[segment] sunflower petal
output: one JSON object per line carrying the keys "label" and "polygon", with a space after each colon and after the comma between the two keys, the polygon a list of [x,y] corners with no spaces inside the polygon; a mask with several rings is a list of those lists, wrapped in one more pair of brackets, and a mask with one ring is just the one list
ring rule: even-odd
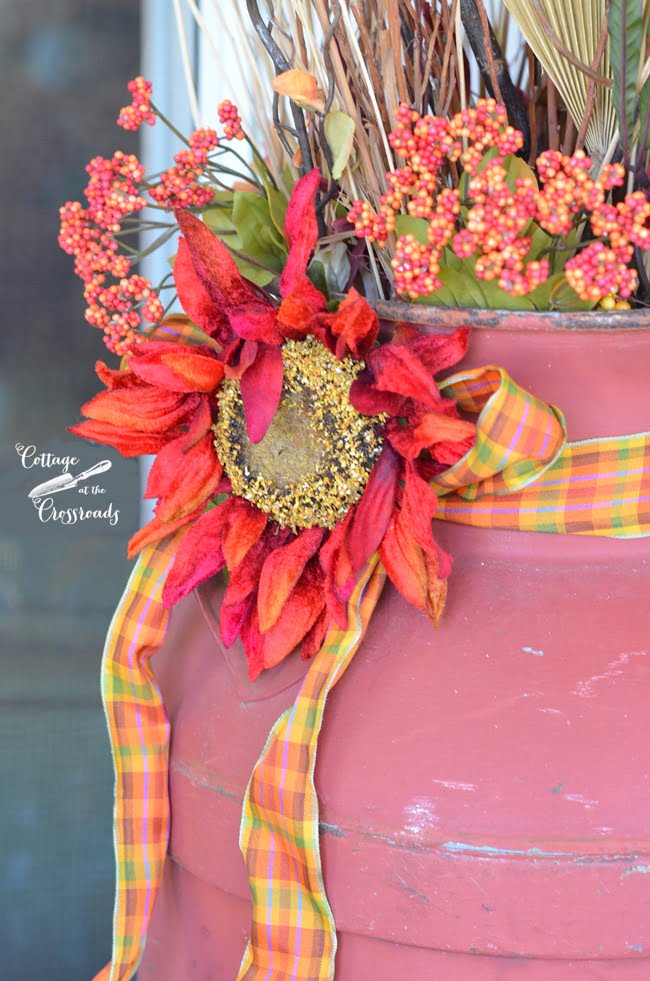
{"label": "sunflower petal", "polygon": [[111,369],[103,361],[96,361],[95,368],[96,373],[105,386],[110,391],[118,388],[135,387],[142,385],[140,381],[130,368],[122,369]]}
{"label": "sunflower petal", "polygon": [[225,559],[222,547],[224,525],[230,510],[230,499],[219,506],[205,511],[194,523],[182,540],[177,551],[163,590],[163,605],[169,608],[192,591],[195,587],[220,571],[225,566]]}
{"label": "sunflower petal", "polygon": [[259,584],[261,572],[265,562],[275,549],[280,547],[292,536],[288,529],[278,529],[267,524],[261,536],[250,548],[235,569],[231,571],[224,600],[228,604],[234,604],[248,597],[257,590]]}
{"label": "sunflower petal", "polygon": [[341,628],[346,629],[348,625],[347,606],[347,601],[353,590],[355,580],[354,571],[347,547],[347,535],[354,513],[352,508],[330,534],[320,550],[320,563],[326,575],[325,584],[325,598],[332,617]]}
{"label": "sunflower petal", "polygon": [[135,433],[150,433],[167,434],[176,426],[187,421],[197,403],[197,397],[158,389],[148,386],[118,388],[111,391],[101,392],[82,406],[81,411],[84,416],[100,423],[107,423],[117,428]]}
{"label": "sunflower petal", "polygon": [[301,652],[302,658],[306,660],[316,655],[323,645],[331,620],[331,616],[327,605],[325,605],[318,619],[310,629],[303,639]]}
{"label": "sunflower petal", "polygon": [[261,345],[256,359],[241,377],[240,388],[246,423],[248,437],[252,443],[260,442],[267,432],[280,402],[283,382],[283,363],[281,347]]}
{"label": "sunflower petal", "polygon": [[263,668],[268,669],[281,661],[297,647],[322,614],[325,604],[323,593],[324,574],[317,561],[313,559],[307,566],[275,624],[263,635],[259,629],[259,619],[255,617],[258,636],[254,638],[255,642],[254,658],[248,663],[253,672],[258,669],[260,654]]}
{"label": "sunflower petal", "polygon": [[122,456],[129,457],[158,453],[171,437],[169,433],[139,433],[125,427],[119,427],[108,423],[88,420],[67,428],[69,432],[79,437],[95,442],[114,447]]}
{"label": "sunflower petal", "polygon": [[379,546],[387,528],[395,507],[400,473],[400,463],[398,457],[389,445],[385,444],[379,459],[374,467],[362,496],[355,508],[346,541],[355,579]]}
{"label": "sunflower petal", "polygon": [[167,444],[158,454],[152,466],[144,496],[148,498],[160,498],[154,512],[163,521],[172,521],[197,509],[200,505],[204,504],[215,494],[222,475],[222,467],[215,451],[212,438],[209,434],[188,449],[183,436]]}
{"label": "sunflower petal", "polygon": [[433,407],[442,399],[432,373],[408,346],[390,343],[376,348],[370,353],[367,361],[375,377],[376,390],[399,394]]}
{"label": "sunflower petal", "polygon": [[266,633],[277,621],[284,606],[301,576],[307,563],[317,552],[324,535],[323,529],[314,527],[302,531],[293,541],[281,548],[276,548],[264,563],[259,582],[258,603],[259,626],[262,633]]}
{"label": "sunflower petal", "polygon": [[459,443],[475,436],[476,428],[473,423],[438,412],[427,412],[418,415],[416,422],[402,426],[395,420],[388,425],[388,439],[395,450],[405,458],[414,459],[425,449],[443,442]]}
{"label": "sunflower petal", "polygon": [[242,277],[231,255],[223,244],[202,221],[186,210],[179,209],[174,213],[187,245],[195,272],[212,303],[226,314],[235,307],[261,303],[260,295],[249,282]]}
{"label": "sunflower petal", "polygon": [[228,648],[232,645],[239,634],[246,619],[254,605],[254,599],[251,595],[234,602],[228,602],[225,595],[220,610],[220,633],[222,641],[225,647]]}
{"label": "sunflower petal", "polygon": [[327,299],[312,284],[305,273],[318,239],[318,227],[314,203],[320,180],[320,172],[315,168],[299,180],[294,189],[288,205],[285,220],[285,235],[289,248],[288,258],[280,279],[280,292],[283,298],[295,293],[304,300],[314,312],[324,309]]}
{"label": "sunflower petal", "polygon": [[469,326],[461,326],[451,334],[444,335],[426,334],[420,334],[408,343],[408,348],[431,373],[435,374],[454,365],[462,359],[466,353],[469,344],[470,330]]}
{"label": "sunflower petal", "polygon": [[267,525],[267,516],[251,503],[239,497],[231,497],[227,503],[228,511],[224,522],[222,547],[226,565],[231,572],[236,570],[250,549],[259,539]]}
{"label": "sunflower petal", "polygon": [[346,357],[365,358],[377,339],[379,328],[379,323],[375,312],[365,299],[352,287],[335,312],[330,314],[324,313],[317,316],[315,323],[323,341],[332,353],[340,360]]}
{"label": "sunflower petal", "polygon": [[446,578],[451,570],[451,557],[440,548],[433,537],[431,524],[437,505],[436,495],[409,465],[406,470],[400,510],[393,517],[379,549],[379,555],[389,577],[398,590],[408,601],[427,614],[434,624],[438,625],[444,607],[446,595]]}
{"label": "sunflower petal", "polygon": [[189,246],[185,238],[180,237],[173,272],[175,285],[181,305],[190,319],[212,337],[226,344],[232,335],[232,331],[222,304],[216,303],[209,293],[195,270]]}
{"label": "sunflower petal", "polygon": [[244,340],[262,342],[270,344],[280,344],[283,339],[283,334],[277,323],[277,310],[272,307],[261,307],[258,303],[255,307],[232,311],[229,316],[231,327],[236,335]]}
{"label": "sunflower petal", "polygon": [[162,540],[200,516],[201,508],[192,514],[186,515],[172,522],[162,522],[159,517],[155,516],[142,528],[132,536],[128,544],[128,557],[133,558],[146,546]]}
{"label": "sunflower petal", "polygon": [[212,392],[217,388],[224,376],[224,365],[216,356],[184,345],[163,341],[141,343],[132,353],[128,360],[130,367],[137,376],[150,385],[177,393]]}

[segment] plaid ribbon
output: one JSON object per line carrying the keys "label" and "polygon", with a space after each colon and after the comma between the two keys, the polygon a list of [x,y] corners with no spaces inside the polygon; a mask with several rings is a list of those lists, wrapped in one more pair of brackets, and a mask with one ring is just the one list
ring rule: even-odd
{"label": "plaid ribbon", "polygon": [[[440,497],[437,518],[483,527],[630,538],[650,535],[650,433],[567,443],[563,413],[522,390],[501,368],[489,367],[454,375],[440,386],[444,395],[455,398],[463,411],[478,414],[476,443],[467,455],[433,482]],[[275,724],[254,770],[244,800],[240,840],[248,870],[253,906],[252,930],[237,981],[332,981],[336,948],[335,924],[324,888],[318,841],[318,803],[314,785],[316,750],[327,695],[344,672],[358,648],[384,582],[384,572],[376,558],[369,565],[350,599],[348,631],[332,629],[309,669],[295,702]],[[169,618],[161,603],[162,588],[182,531],[141,553],[113,619],[106,642],[102,671],[102,689],[115,766],[115,847],[117,876],[112,961],[94,981],[130,981],[140,962],[153,903],[159,886],[169,837],[168,775],[169,726],[149,661],[164,640]]]}
{"label": "plaid ribbon", "polygon": [[157,893],[167,849],[169,826],[168,775],[169,725],[149,660],[162,644],[167,630],[170,612],[162,606],[162,589],[180,538],[181,532],[143,550],[133,570],[109,628],[102,664],[102,698],[109,731],[115,774],[114,843],[116,865],[116,890],[113,923],[113,946],[111,962],[96,976],[95,981],[125,981],[132,978],[142,958],[151,911]]}
{"label": "plaid ribbon", "polygon": [[247,867],[253,907],[252,930],[237,981],[330,981],[334,976],[334,960],[337,946],[335,925],[325,891],[320,859],[318,805],[314,779],[317,743],[327,696],[346,669],[359,646],[386,578],[377,557],[373,558],[355,588],[348,605],[349,629],[332,628],[306,676],[294,704],[274,724],[245,793],[239,842]]}
{"label": "plaid ribbon", "polygon": [[630,538],[650,536],[650,432],[567,443],[563,413],[528,394],[501,368],[487,367],[453,376],[442,384],[443,395],[456,399],[460,408],[469,413],[478,413],[476,445],[458,463],[433,481],[440,496],[437,518],[485,528]]}

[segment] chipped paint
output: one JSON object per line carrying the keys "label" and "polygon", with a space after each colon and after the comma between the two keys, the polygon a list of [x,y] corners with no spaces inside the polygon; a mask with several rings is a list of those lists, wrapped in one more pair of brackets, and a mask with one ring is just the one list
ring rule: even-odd
{"label": "chipped paint", "polygon": [[472,792],[476,790],[475,784],[458,781],[445,780],[441,779],[432,779],[432,783],[441,785],[448,789]]}
{"label": "chipped paint", "polygon": [[413,834],[420,834],[436,826],[438,821],[435,811],[435,803],[427,798],[421,797],[417,797],[409,804],[404,807],[404,831]]}
{"label": "chipped paint", "polygon": [[598,801],[587,798],[580,794],[565,794],[564,797],[565,800],[579,803],[588,808],[597,804]]}
{"label": "chipped paint", "polygon": [[604,672],[592,676],[588,679],[579,681],[574,689],[573,694],[585,698],[591,698],[597,695],[595,685],[599,682],[617,679],[623,675],[623,668],[635,657],[643,657],[648,655],[649,651],[634,651],[630,652],[623,652],[620,654],[608,664]]}
{"label": "chipped paint", "polygon": [[631,944],[626,942],[625,946],[627,949],[635,951],[641,953],[644,951],[644,947],[640,944]]}
{"label": "chipped paint", "polygon": [[650,864],[643,865],[639,864],[630,867],[622,872],[623,876],[626,876],[636,874],[650,874]]}
{"label": "chipped paint", "polygon": [[539,857],[543,858],[550,857],[562,857],[573,858],[574,854],[570,852],[547,852],[535,847],[527,849],[512,849],[500,848],[488,845],[476,845],[468,843],[448,841],[441,846],[447,851],[454,853],[461,853],[466,852],[483,854],[496,857],[501,856],[520,856]]}
{"label": "chipped paint", "polygon": [[532,647],[526,646],[521,648],[522,652],[531,654],[535,656],[540,656],[538,657],[544,656],[544,649],[536,649]]}

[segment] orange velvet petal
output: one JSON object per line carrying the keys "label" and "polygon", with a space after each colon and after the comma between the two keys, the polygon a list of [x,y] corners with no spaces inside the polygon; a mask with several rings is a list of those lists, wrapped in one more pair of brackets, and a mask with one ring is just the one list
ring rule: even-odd
{"label": "orange velvet petal", "polygon": [[131,433],[167,433],[186,420],[198,403],[195,397],[158,389],[148,386],[120,388],[111,391],[101,392],[80,408],[85,417],[101,423],[106,423]]}
{"label": "orange velvet petal", "polygon": [[356,506],[347,536],[347,548],[350,558],[355,579],[378,547],[387,528],[395,507],[400,471],[399,458],[388,444],[385,444],[379,459],[372,471],[367,485],[359,502]]}
{"label": "orange velvet petal", "polygon": [[315,168],[298,181],[294,188],[286,213],[285,224],[285,235],[289,248],[288,256],[280,280],[280,292],[282,297],[287,297],[291,294],[296,294],[308,305],[313,313],[325,308],[326,298],[312,284],[305,273],[318,239],[318,227],[315,206],[315,196],[320,183],[320,172]]}
{"label": "orange velvet petal", "polygon": [[190,249],[186,240],[180,236],[173,272],[175,284],[180,303],[193,322],[221,343],[227,343],[233,334],[223,305],[212,298],[195,270]]}
{"label": "orange velvet petal", "polygon": [[308,302],[300,294],[292,293],[283,299],[277,313],[277,321],[285,338],[299,340],[303,338],[310,332],[311,320],[314,312],[312,304]]}
{"label": "orange velvet petal", "polygon": [[391,444],[401,456],[411,459],[416,458],[423,450],[441,442],[460,442],[475,435],[476,428],[473,423],[438,412],[428,412],[421,415],[416,423],[412,425],[401,426],[395,422],[389,425],[388,436]]}
{"label": "orange velvet petal", "polygon": [[385,391],[398,394],[432,406],[440,402],[441,398],[432,373],[406,345],[388,344],[374,349],[369,356],[368,362],[375,376],[375,388],[379,391]]}
{"label": "orange velvet petal", "polygon": [[195,510],[199,505],[204,504],[215,494],[222,475],[222,467],[215,450],[210,433],[204,439],[185,449],[185,438],[181,437],[166,445],[157,456],[151,469],[145,496],[160,498],[154,513],[163,521],[172,521]]}
{"label": "orange velvet petal", "polygon": [[365,299],[352,287],[335,312],[330,314],[322,314],[314,320],[320,329],[324,342],[339,360],[350,355],[357,358],[364,358],[372,347],[378,336],[379,322],[375,312]]}
{"label": "orange velvet petal", "polygon": [[118,388],[132,387],[141,385],[140,381],[131,369],[111,369],[103,361],[97,361],[95,365],[96,373],[109,391]]}
{"label": "orange velvet petal", "polygon": [[240,388],[248,437],[252,443],[260,442],[268,430],[279,404],[282,393],[284,366],[281,347],[260,344],[256,359],[241,377]]}
{"label": "orange velvet petal", "polygon": [[312,561],[306,568],[288,600],[285,604],[276,623],[265,634],[260,634],[262,641],[262,666],[267,669],[275,665],[285,658],[299,644],[321,615],[325,604],[323,589],[324,574],[316,562]]}
{"label": "orange velvet petal", "polygon": [[201,514],[201,508],[195,512],[184,516],[172,522],[162,522],[159,517],[155,516],[146,525],[133,535],[128,544],[128,557],[132,558],[140,552],[145,546],[161,540],[184,526],[189,524]]}
{"label": "orange velvet petal", "polygon": [[309,659],[319,652],[325,640],[331,621],[331,615],[327,606],[325,605],[318,619],[313,626],[304,637],[302,644],[301,652],[303,659]]}
{"label": "orange velvet petal", "polygon": [[238,497],[230,498],[230,508],[224,529],[223,540],[223,552],[227,566],[230,571],[234,571],[253,545],[258,541],[267,524],[267,516],[250,502]]}
{"label": "orange velvet petal", "polygon": [[91,441],[114,447],[122,455],[126,457],[158,453],[171,437],[169,433],[137,433],[122,427],[117,427],[107,423],[88,420],[74,426],[68,427],[68,431],[77,436]]}
{"label": "orange velvet petal", "polygon": [[438,562],[435,552],[429,552],[421,547],[411,533],[403,511],[391,523],[379,550],[379,556],[390,579],[406,600],[427,614],[434,624],[438,626],[444,607],[446,595],[446,581],[438,575]]}
{"label": "orange velvet petal", "polygon": [[354,513],[352,508],[330,534],[320,550],[320,560],[321,566],[326,574],[325,585],[325,596],[331,615],[344,630],[348,626],[347,609],[347,601],[354,587],[354,571],[347,548],[347,535]]}
{"label": "orange velvet petal", "polygon": [[287,529],[278,529],[268,524],[258,541],[253,544],[237,567],[231,572],[224,600],[225,603],[234,604],[248,597],[257,590],[262,569],[266,560],[276,548],[280,548],[292,535]]}
{"label": "orange velvet petal", "polygon": [[232,498],[217,507],[211,508],[199,516],[181,542],[176,553],[175,559],[166,581],[163,592],[163,604],[168,608],[172,606],[204,581],[217,573],[224,567],[225,561],[222,546],[224,526],[229,514]]}
{"label": "orange velvet petal", "polygon": [[140,344],[137,349],[129,358],[129,365],[135,374],[150,385],[174,392],[184,393],[199,392],[211,393],[217,388],[224,376],[224,365],[215,355],[179,344],[163,341]]}
{"label": "orange velvet petal", "polygon": [[201,220],[187,210],[180,209],[175,212],[175,216],[186,242],[194,270],[206,294],[216,307],[226,313],[235,308],[260,302],[260,295],[250,282],[242,277],[234,260],[223,243],[210,230]]}
{"label": "orange velvet petal", "polygon": [[307,563],[316,553],[322,541],[324,533],[323,529],[314,527],[302,531],[293,541],[281,548],[276,548],[267,559],[262,570],[259,583],[258,602],[259,625],[262,633],[266,633],[277,621],[284,606],[301,576]]}

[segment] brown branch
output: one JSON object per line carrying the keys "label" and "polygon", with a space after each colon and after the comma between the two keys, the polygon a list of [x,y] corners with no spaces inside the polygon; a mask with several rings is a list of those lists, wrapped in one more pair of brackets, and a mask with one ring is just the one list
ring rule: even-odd
{"label": "brown branch", "polygon": [[530,152],[530,128],[527,112],[522,103],[519,93],[512,82],[504,56],[486,14],[481,0],[460,0],[462,22],[486,88],[490,96],[494,97],[506,108],[511,124],[522,132],[525,141],[520,155],[527,159]]}
{"label": "brown branch", "polygon": [[557,105],[557,91],[551,78],[547,74],[547,111],[548,127],[549,149],[554,150],[559,150],[559,135]]}

